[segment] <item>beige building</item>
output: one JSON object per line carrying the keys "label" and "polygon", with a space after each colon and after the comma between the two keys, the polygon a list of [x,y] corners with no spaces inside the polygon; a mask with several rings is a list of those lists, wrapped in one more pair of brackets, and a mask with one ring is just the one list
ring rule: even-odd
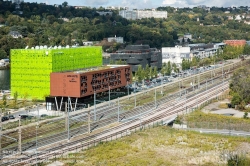
{"label": "beige building", "polygon": [[157,18],[167,18],[167,11],[157,11],[153,9],[151,10],[135,10],[131,11],[127,10],[123,10],[119,11],[119,15],[123,17],[124,18],[132,20],[140,19],[145,18],[152,18],[150,17]]}

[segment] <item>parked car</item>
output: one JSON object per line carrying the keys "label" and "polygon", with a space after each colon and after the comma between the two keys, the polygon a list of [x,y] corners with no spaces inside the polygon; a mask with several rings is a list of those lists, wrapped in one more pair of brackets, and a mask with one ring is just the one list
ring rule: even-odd
{"label": "parked car", "polygon": [[3,116],[1,120],[3,122],[8,120],[10,119],[6,116]]}
{"label": "parked car", "polygon": [[42,114],[41,117],[47,117],[49,115],[45,114]]}
{"label": "parked car", "polygon": [[35,116],[27,115],[19,115],[21,119],[30,119],[34,117]]}
{"label": "parked car", "polygon": [[27,115],[19,115],[21,119],[26,119],[30,116]]}
{"label": "parked car", "polygon": [[10,118],[8,119],[15,119],[15,117],[16,116],[12,115],[7,116]]}

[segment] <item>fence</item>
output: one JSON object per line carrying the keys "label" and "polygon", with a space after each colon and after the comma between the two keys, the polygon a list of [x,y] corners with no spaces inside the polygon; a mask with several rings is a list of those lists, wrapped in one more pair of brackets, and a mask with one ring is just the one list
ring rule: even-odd
{"label": "fence", "polygon": [[[228,116],[229,118],[228,122],[222,122],[218,120],[218,121],[213,120],[204,122],[205,121],[196,121],[198,120],[197,118],[195,122],[189,121],[187,121],[186,124],[188,127],[189,128],[195,128],[212,129],[223,129],[228,130],[243,131],[250,132],[250,123],[240,123],[232,118],[229,117],[231,116]],[[202,104],[198,107],[192,109],[190,112],[197,110],[201,110],[202,109],[206,106],[217,101],[226,99],[226,98],[230,97],[229,94],[223,94],[209,100]],[[222,115],[225,116],[227,115]]]}

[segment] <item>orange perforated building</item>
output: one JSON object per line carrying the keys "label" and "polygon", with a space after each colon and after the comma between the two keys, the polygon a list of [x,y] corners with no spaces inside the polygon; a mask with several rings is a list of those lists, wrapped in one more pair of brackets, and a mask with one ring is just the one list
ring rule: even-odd
{"label": "orange perforated building", "polygon": [[92,95],[96,93],[104,92],[109,90],[109,88],[112,89],[123,87],[131,83],[131,67],[128,65],[109,65],[105,66],[94,68],[85,69],[76,71],[55,72],[50,74],[50,96],[63,97],[74,97],[79,98]]}
{"label": "orange perforated building", "polygon": [[233,46],[245,46],[246,42],[246,40],[224,40],[223,42],[228,45]]}

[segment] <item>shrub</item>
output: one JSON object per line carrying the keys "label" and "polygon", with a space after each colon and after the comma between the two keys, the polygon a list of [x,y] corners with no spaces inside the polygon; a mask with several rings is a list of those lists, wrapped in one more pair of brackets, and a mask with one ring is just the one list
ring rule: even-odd
{"label": "shrub", "polygon": [[245,157],[246,156],[235,154],[231,155],[230,155],[228,160],[227,161],[227,165],[230,166],[249,166],[250,164],[250,160]]}

